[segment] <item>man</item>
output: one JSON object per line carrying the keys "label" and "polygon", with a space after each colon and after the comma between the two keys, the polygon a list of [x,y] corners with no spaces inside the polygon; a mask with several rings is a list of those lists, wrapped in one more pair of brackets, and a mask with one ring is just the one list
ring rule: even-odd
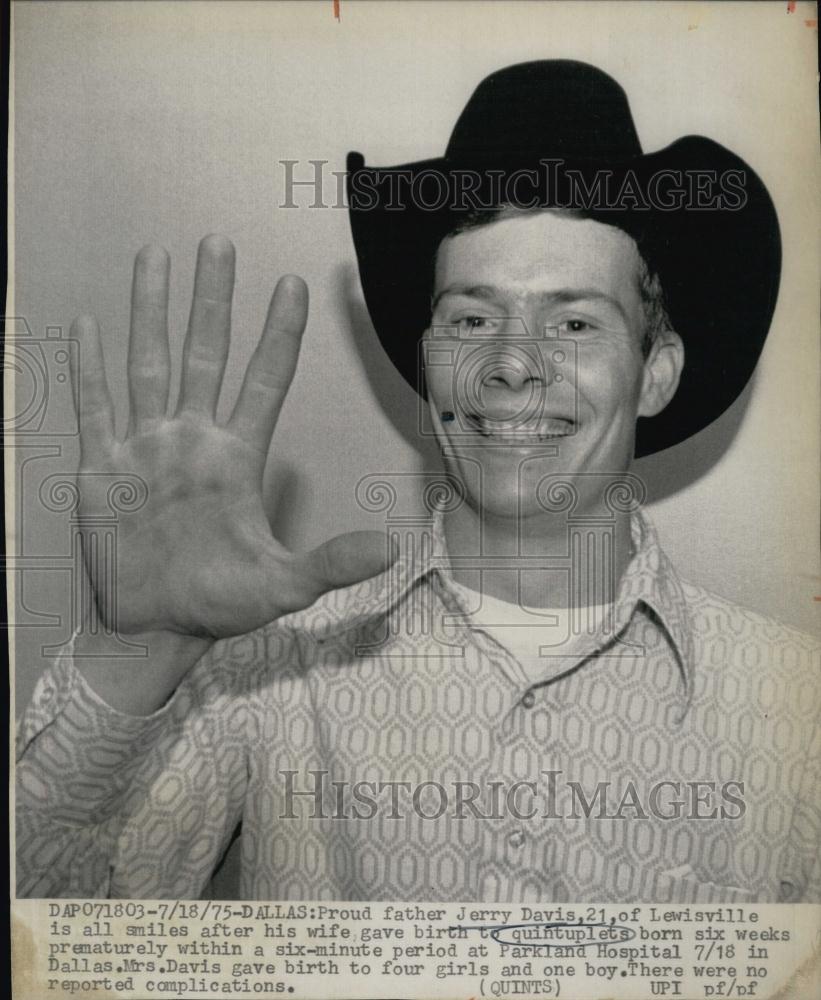
{"label": "man", "polygon": [[[201,242],[177,412],[168,418],[169,363],[166,318],[169,262],[163,251],[147,247],[135,260],[129,357],[131,416],[127,440],[116,442],[96,322],[89,316],[75,322],[84,361],[75,375],[82,432],[81,481],[87,564],[99,615],[41,680],[21,726],[18,771],[18,891],[23,895],[196,896],[204,892],[241,821],[242,897],[720,902],[818,899],[818,670],[813,641],[680,580],[640,510],[642,483],[627,470],[633,457],[669,447],[714,421],[739,394],[756,364],[774,307],[780,263],[777,221],[764,185],[741,159],[706,139],[690,136],[653,155],[642,154],[622,89],[594,67],[554,60],[511,67],[485,79],[464,109],[443,159],[374,172],[355,154],[349,160],[349,201],[363,287],[377,333],[400,371],[425,395],[446,469],[428,525],[389,550],[379,534],[342,535],[305,556],[289,553],[271,537],[260,496],[272,428],[295,370],[308,293],[296,276],[281,279],[232,415],[223,427],[214,418],[228,348],[234,249],[222,236]],[[120,520],[115,589],[92,530],[102,500],[99,471],[146,484],[143,497]],[[113,630],[148,645],[149,657],[140,671],[105,657]],[[432,207],[420,177],[441,180],[448,196]]]}

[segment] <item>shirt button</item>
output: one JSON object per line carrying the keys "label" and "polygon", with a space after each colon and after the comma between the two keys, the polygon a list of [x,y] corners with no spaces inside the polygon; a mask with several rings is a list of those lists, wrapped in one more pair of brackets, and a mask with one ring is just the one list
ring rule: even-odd
{"label": "shirt button", "polygon": [[525,835],[523,831],[519,829],[512,832],[507,839],[508,845],[513,848],[518,848],[522,847],[525,841]]}
{"label": "shirt button", "polygon": [[534,693],[532,690],[528,690],[522,698],[521,702],[524,708],[532,708],[535,703],[536,698]]}

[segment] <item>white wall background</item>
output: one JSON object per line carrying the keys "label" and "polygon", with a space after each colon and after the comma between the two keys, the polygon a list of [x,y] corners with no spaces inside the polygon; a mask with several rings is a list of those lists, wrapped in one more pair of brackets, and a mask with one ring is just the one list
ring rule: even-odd
{"label": "white wall background", "polygon": [[[172,352],[182,347],[197,239],[214,230],[230,235],[238,249],[235,332],[223,403],[230,405],[259,330],[273,283],[283,270],[301,273],[312,290],[311,318],[297,379],[275,435],[269,474],[273,522],[287,544],[308,547],[342,530],[377,526],[354,502],[354,485],[367,472],[414,470],[436,461],[428,446],[415,438],[417,399],[390,367],[357,303],[356,270],[346,211],[276,210],[283,193],[281,159],[328,159],[330,170],[343,170],[348,149],[361,150],[370,164],[392,164],[442,154],[453,123],[473,88],[487,73],[512,62],[550,56],[595,62],[625,86],[644,149],[658,149],[686,133],[702,133],[730,146],[754,166],[770,189],[780,216],[784,246],[783,282],[772,332],[751,389],[722,420],[692,441],[637,466],[651,488],[651,510],[666,547],[684,575],[736,600],[805,629],[816,629],[821,591],[817,537],[819,446],[818,359],[818,128],[813,4],[731,4],[341,3],[341,22],[325,0],[313,4],[25,3],[14,7],[15,310],[40,337],[47,326],[68,326],[78,312],[92,309],[100,318],[121,427],[126,421],[124,376],[131,264],[134,252],[148,240],[163,243],[172,255]],[[63,636],[68,608],[64,574],[30,573],[24,580],[20,620],[35,626],[17,630],[17,703],[24,701],[44,664],[42,646]],[[67,518],[46,512],[36,498],[36,483],[50,472],[74,469],[77,442],[63,438],[60,456],[18,448],[29,464],[16,501],[25,518],[21,542],[28,552],[66,552]],[[68,418],[67,400],[56,394],[51,404]],[[43,628],[44,613],[57,614],[61,622]]]}

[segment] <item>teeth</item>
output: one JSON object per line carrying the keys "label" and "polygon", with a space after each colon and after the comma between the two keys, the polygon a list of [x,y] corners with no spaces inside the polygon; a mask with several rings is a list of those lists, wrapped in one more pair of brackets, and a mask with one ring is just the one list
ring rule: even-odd
{"label": "teeth", "polygon": [[522,445],[533,445],[572,435],[576,429],[576,424],[572,419],[557,417],[532,418],[528,420],[519,419],[509,422],[500,419],[496,420],[480,414],[464,414],[467,421],[484,438],[511,446]]}
{"label": "teeth", "polygon": [[569,431],[558,433],[505,434],[490,432],[483,430],[481,432],[483,437],[495,440],[509,444],[528,444],[545,442],[551,440],[568,436]]}
{"label": "teeth", "polygon": [[507,425],[501,425],[495,422],[491,425],[484,421],[479,421],[477,428],[483,437],[499,440],[511,444],[521,443],[528,444],[551,440],[571,434],[574,426],[572,422],[558,418],[550,421],[549,425],[531,429],[523,428],[521,424]]}

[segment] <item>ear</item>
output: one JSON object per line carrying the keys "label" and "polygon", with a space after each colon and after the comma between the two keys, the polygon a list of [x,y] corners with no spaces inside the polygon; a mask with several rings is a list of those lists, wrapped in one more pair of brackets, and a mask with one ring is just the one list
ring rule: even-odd
{"label": "ear", "polygon": [[665,331],[657,336],[645,361],[642,387],[638,415],[646,417],[655,416],[665,408],[673,397],[677,389],[684,363],[685,355],[683,343],[678,334],[673,331]]}

